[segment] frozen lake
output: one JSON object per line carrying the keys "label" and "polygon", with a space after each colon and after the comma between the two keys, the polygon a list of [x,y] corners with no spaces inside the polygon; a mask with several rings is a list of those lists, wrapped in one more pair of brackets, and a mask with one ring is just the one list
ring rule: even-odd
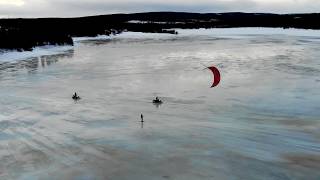
{"label": "frozen lake", "polygon": [[[179,35],[134,33],[128,32],[113,37],[77,38],[75,47],[42,47],[31,53],[7,52],[0,55],[0,179],[75,179],[79,180],[104,179],[152,180],[169,179],[179,180],[212,179],[234,180],[239,179],[301,179],[316,180],[320,179],[320,31],[286,29],[250,28],[199,30],[178,30]],[[216,88],[211,88],[212,74],[202,65],[214,65],[219,68],[222,76],[221,82]],[[160,107],[150,103],[155,96],[159,96],[165,102]],[[83,98],[76,103],[70,98],[75,91]],[[145,124],[139,123],[141,112],[144,116]]]}

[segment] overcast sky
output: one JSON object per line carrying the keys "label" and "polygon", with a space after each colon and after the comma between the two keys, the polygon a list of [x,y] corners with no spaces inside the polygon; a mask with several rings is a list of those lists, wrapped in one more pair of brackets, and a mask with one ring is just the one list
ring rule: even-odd
{"label": "overcast sky", "polygon": [[250,12],[261,12],[284,13],[299,13],[320,12],[320,0],[0,0],[0,17],[4,18],[11,17],[70,17],[91,15],[117,13],[124,13],[154,11],[176,11],[199,12],[229,12],[233,11]]}

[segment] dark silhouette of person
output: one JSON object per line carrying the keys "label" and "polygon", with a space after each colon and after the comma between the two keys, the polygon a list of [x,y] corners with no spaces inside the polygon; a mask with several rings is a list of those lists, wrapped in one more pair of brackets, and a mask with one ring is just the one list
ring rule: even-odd
{"label": "dark silhouette of person", "polygon": [[74,100],[77,100],[81,98],[77,95],[76,91],[72,97]]}
{"label": "dark silhouette of person", "polygon": [[141,116],[141,122],[144,122],[144,117],[142,113]]}
{"label": "dark silhouette of person", "polygon": [[153,101],[154,104],[161,104],[162,102],[158,97],[158,95]]}

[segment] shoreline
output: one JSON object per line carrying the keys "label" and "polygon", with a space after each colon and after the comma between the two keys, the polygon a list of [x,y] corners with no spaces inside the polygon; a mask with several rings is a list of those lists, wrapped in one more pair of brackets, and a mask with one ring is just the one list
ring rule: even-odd
{"label": "shoreline", "polygon": [[282,28],[285,29],[289,28],[308,29],[320,29],[320,25],[318,21],[320,14],[278,14],[256,13],[241,13],[237,12],[231,13],[193,13],[171,12],[151,12],[147,13],[121,14],[104,15],[73,18],[44,18],[24,19],[20,18],[16,19],[0,19],[0,49],[14,49],[20,51],[28,51],[35,47],[45,45],[74,45],[72,38],[85,36],[94,37],[98,35],[104,35],[109,36],[113,34],[118,34],[127,31],[153,33],[160,33],[177,34],[173,29],[227,28],[248,27]]}
{"label": "shoreline", "polygon": [[[30,51],[5,50],[0,49],[0,62],[8,62],[15,61],[24,60],[28,58],[37,57],[45,55],[51,55],[58,54],[65,51],[73,49],[75,45],[76,46],[83,41],[100,40],[111,40],[132,38],[133,39],[146,38],[146,37],[154,39],[163,39],[172,38],[177,35],[162,33],[149,33],[139,32],[125,31],[118,34],[104,35],[100,35],[93,37],[85,36],[87,37],[73,37],[74,46],[68,45],[57,45],[59,46],[51,45],[39,46],[35,47]],[[310,30],[291,28],[286,29],[276,28],[242,27],[244,28],[213,28],[207,29],[203,28],[197,29],[173,29],[178,32],[177,37],[183,37],[190,36],[198,34],[210,35],[214,34],[218,37],[227,37],[238,38],[242,36],[251,35],[255,36],[268,34],[272,35],[277,34],[281,35],[304,36],[316,37],[320,37],[320,30]],[[308,34],[304,33],[308,30]]]}

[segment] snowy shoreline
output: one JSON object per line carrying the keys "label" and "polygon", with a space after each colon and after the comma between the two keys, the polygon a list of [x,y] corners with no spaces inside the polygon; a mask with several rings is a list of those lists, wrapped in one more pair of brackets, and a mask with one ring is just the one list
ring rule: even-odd
{"label": "snowy shoreline", "polygon": [[[178,35],[162,33],[153,33],[131,32],[124,32],[120,34],[107,36],[108,35],[101,35],[94,37],[74,37],[73,40],[76,46],[83,41],[91,40],[122,39],[130,38],[131,39],[139,39],[143,38],[154,39],[166,39],[176,37],[183,37],[196,35],[200,35],[216,37],[223,37],[238,38],[251,36],[268,35],[285,35],[290,36],[319,37],[320,42],[320,30],[312,30],[289,28],[290,29],[276,28],[256,28],[258,27],[250,28],[245,28],[229,28],[193,29],[175,29],[178,33]],[[42,46],[36,47],[31,51],[24,51],[20,52],[15,50],[4,50],[0,49],[0,62],[7,62],[20,60],[24,60],[28,58],[37,57],[47,55],[54,55],[75,48],[69,45],[65,46],[57,46],[49,45],[47,46]]]}

